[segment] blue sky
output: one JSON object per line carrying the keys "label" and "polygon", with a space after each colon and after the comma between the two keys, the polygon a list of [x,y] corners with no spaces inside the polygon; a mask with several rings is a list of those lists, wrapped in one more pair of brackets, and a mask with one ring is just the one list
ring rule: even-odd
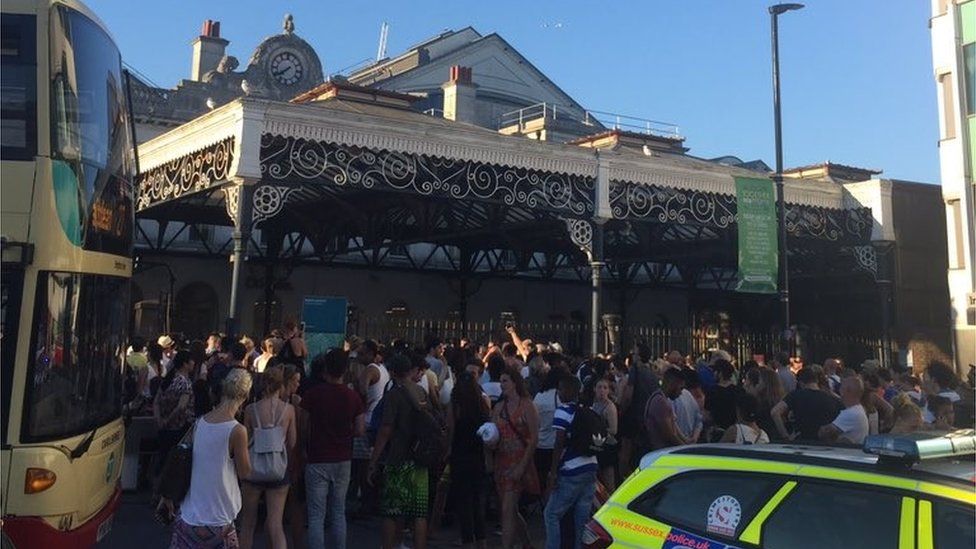
{"label": "blue sky", "polygon": [[[391,56],[443,30],[473,26],[483,34],[497,32],[586,108],[672,122],[679,126],[692,155],[707,157],[732,154],[747,160],[760,158],[773,165],[773,147],[768,3],[746,0],[560,1],[467,1],[278,2],[253,0],[135,2],[120,0],[87,0],[112,30],[126,61],[160,85],[170,87],[190,74],[190,44],[206,18],[221,20],[221,35],[231,41],[228,52],[244,64],[261,38],[280,32],[284,12],[293,13],[297,32],[319,52],[327,75],[375,55],[381,22],[391,24],[387,51]],[[780,44],[784,131],[784,163],[789,167],[829,161],[884,170],[883,177],[938,183],[938,118],[928,25],[930,4],[921,0],[810,0],[806,8],[780,17]]]}

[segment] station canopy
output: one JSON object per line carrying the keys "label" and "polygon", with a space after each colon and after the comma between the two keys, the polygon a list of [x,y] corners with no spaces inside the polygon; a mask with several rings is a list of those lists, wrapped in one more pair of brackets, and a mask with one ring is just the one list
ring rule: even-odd
{"label": "station canopy", "polygon": [[[401,94],[372,90],[366,93],[328,83],[301,101],[283,102],[247,97],[237,99],[139,146],[140,170],[137,193],[137,217],[161,224],[157,234],[139,230],[139,254],[169,254],[175,239],[166,227],[230,226],[245,242],[248,261],[453,272],[467,276],[588,280],[594,235],[602,239],[602,257],[610,280],[640,286],[730,290],[736,282],[737,248],[735,177],[765,177],[769,175],[662,150],[627,147],[590,148],[503,135],[491,130],[415,112]],[[870,267],[872,215],[833,180],[787,180],[786,201],[790,277],[836,276]],[[233,247],[233,237],[222,244],[205,244],[203,254],[227,256]],[[314,100],[331,86],[328,100]]]}

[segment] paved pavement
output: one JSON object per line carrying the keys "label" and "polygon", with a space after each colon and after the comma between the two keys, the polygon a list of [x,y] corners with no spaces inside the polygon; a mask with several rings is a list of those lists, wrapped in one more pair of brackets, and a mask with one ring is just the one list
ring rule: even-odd
{"label": "paved pavement", "polygon": [[[169,545],[171,531],[154,520],[148,492],[125,492],[122,497],[122,503],[114,518],[112,530],[99,545],[98,549],[166,549]],[[372,518],[349,521],[347,533],[347,546],[351,549],[380,547],[380,519]],[[446,527],[427,545],[432,549],[452,549],[460,546],[458,530],[453,527]],[[541,513],[537,512],[529,519],[534,547],[541,547],[543,538]],[[488,520],[489,547],[500,546],[500,538],[497,521]],[[269,547],[266,537],[260,531],[256,536],[255,549],[261,549]],[[411,541],[407,540],[408,547]]]}

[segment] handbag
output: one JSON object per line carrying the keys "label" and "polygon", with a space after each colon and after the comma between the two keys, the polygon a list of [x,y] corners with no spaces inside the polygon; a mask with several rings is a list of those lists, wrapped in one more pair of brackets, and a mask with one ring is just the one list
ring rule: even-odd
{"label": "handbag", "polygon": [[261,425],[256,404],[250,407],[253,412],[254,428],[248,451],[251,464],[251,474],[248,480],[258,482],[278,482],[286,477],[288,463],[284,428],[279,424],[286,406],[283,402],[278,415],[274,420],[271,427],[266,428]]}
{"label": "handbag", "polygon": [[192,473],[193,437],[195,432],[196,422],[190,428],[184,435],[178,444],[169,451],[163,466],[156,490],[160,496],[176,503],[182,502],[189,490]]}

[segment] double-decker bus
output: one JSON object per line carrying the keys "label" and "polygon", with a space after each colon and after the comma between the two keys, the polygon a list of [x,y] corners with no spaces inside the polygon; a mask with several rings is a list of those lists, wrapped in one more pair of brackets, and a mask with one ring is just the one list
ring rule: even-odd
{"label": "double-decker bus", "polygon": [[2,312],[0,318],[0,500],[2,507],[1,547],[91,547],[108,532],[120,497],[120,471],[124,442],[121,408],[123,362],[127,336],[134,219],[132,184],[134,179],[132,138],[119,50],[103,25],[85,6],[70,0],[4,0],[2,7],[0,103],[0,229],[2,236]]}

